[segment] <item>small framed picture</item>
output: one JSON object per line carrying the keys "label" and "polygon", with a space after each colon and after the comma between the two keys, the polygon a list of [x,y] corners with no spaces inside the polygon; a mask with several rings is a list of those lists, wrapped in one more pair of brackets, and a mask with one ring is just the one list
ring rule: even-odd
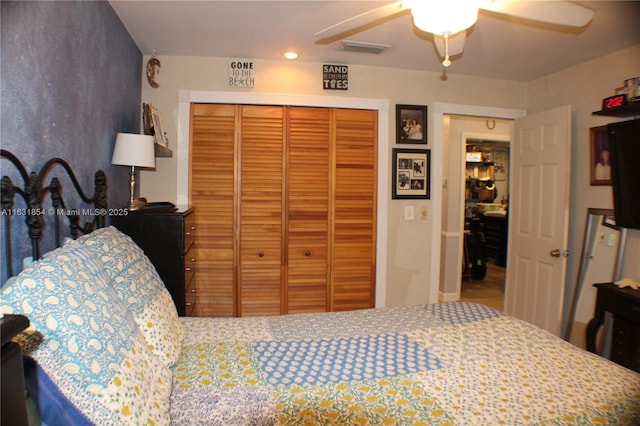
{"label": "small framed picture", "polygon": [[160,113],[158,109],[152,105],[144,103],[143,108],[144,132],[145,134],[154,136],[155,143],[164,147],[168,147],[168,140],[165,133]]}
{"label": "small framed picture", "polygon": [[396,143],[403,144],[427,144],[427,106],[403,105],[396,105]]}
{"label": "small framed picture", "polygon": [[507,180],[507,174],[508,151],[500,149],[496,149],[493,154],[494,166],[494,177],[496,181],[503,181]]}
{"label": "small framed picture", "polygon": [[612,185],[611,176],[611,171],[610,154],[607,125],[590,128],[590,186]]}
{"label": "small framed picture", "polygon": [[392,174],[392,199],[430,199],[430,150],[393,148],[392,153],[393,161]]}

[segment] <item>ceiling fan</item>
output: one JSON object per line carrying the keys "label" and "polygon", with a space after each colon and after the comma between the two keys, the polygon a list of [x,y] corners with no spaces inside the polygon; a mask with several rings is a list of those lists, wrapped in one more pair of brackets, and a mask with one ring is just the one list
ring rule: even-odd
{"label": "ceiling fan", "polygon": [[317,44],[327,44],[396,18],[410,12],[415,26],[419,29],[433,34],[435,45],[439,54],[443,58],[442,65],[448,67],[451,63],[450,57],[462,53],[466,36],[466,30],[475,24],[479,10],[483,10],[511,16],[527,20],[562,26],[581,28],[589,23],[593,16],[593,11],[583,6],[563,0],[537,1],[505,0],[401,0],[357,15],[337,23],[316,33]]}

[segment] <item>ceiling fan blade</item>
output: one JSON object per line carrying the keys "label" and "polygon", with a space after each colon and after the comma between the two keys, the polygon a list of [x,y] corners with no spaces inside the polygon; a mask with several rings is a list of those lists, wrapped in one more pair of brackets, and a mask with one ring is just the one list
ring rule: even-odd
{"label": "ceiling fan blade", "polygon": [[485,10],[513,16],[529,20],[559,25],[575,27],[582,27],[588,24],[593,17],[593,10],[583,6],[567,1],[558,0],[542,1],[489,0],[486,0],[481,3],[480,8]]}
{"label": "ceiling fan blade", "polygon": [[[466,31],[462,31],[450,36],[448,40],[449,48],[449,56],[455,56],[460,54],[463,52],[466,39]],[[439,55],[443,58],[445,57],[445,47],[444,36],[434,34],[434,43],[436,48]]]}
{"label": "ceiling fan blade", "polygon": [[409,7],[405,1],[398,1],[360,14],[347,19],[322,30],[314,34],[315,37],[322,38],[318,42],[325,40],[329,42],[337,40],[337,36],[354,34],[374,25],[379,21],[387,19],[392,19],[401,13],[409,10]]}

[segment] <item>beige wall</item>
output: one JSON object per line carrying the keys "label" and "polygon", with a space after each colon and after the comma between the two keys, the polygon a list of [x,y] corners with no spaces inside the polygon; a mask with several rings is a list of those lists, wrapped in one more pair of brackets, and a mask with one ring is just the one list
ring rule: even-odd
{"label": "beige wall", "polygon": [[[411,104],[432,106],[436,103],[474,105],[505,108],[539,110],[568,103],[574,107],[574,159],[572,164],[578,176],[587,172],[578,170],[587,163],[576,158],[588,155],[586,129],[576,132],[576,128],[605,124],[607,120],[592,118],[590,113],[598,107],[601,98],[640,68],[638,64],[638,48],[612,56],[615,60],[625,62],[619,76],[613,77],[609,71],[597,71],[601,63],[590,63],[529,84],[498,80],[474,78],[455,75],[455,61],[446,80],[438,73],[349,65],[349,91],[324,91],[321,86],[322,63],[256,60],[256,76],[255,87],[251,89],[232,88],[227,85],[227,69],[229,58],[160,56],[161,71],[156,80],[161,86],[155,90],[143,82],[142,101],[153,104],[160,110],[169,140],[169,147],[175,150],[178,136],[178,91],[210,91],[381,99],[390,102],[390,122],[387,140],[381,140],[380,149],[390,151],[395,145],[395,104]],[[440,214],[442,207],[442,191],[437,190],[437,196],[429,200],[391,200],[390,194],[378,194],[386,214],[386,229],[388,233],[386,268],[386,305],[397,305],[432,302],[433,286],[438,289],[438,279],[431,279],[438,268],[430,256],[432,238],[439,238],[441,229],[434,229],[434,212]],[[171,159],[158,159],[156,171],[141,173],[141,195],[153,201],[165,200],[176,201],[177,185],[177,162],[175,153]],[[572,199],[576,211],[590,207],[610,207],[611,200],[604,188],[588,187],[588,175],[585,186],[581,182]],[[428,135],[433,158],[441,163],[431,165],[442,174],[443,146],[434,146],[433,125],[430,117]],[[423,206],[428,209],[428,220],[405,221],[402,216],[406,204],[414,205],[418,213]],[[572,247],[576,244],[576,230],[582,230],[584,225],[572,223]],[[575,153],[577,140],[585,142],[585,149],[580,153]],[[588,199],[603,199],[600,206],[586,205]],[[606,80],[598,87],[591,79]],[[544,100],[540,95],[546,92],[552,95]],[[579,252],[579,246],[572,248],[574,253]],[[556,90],[568,91],[559,95]]]}

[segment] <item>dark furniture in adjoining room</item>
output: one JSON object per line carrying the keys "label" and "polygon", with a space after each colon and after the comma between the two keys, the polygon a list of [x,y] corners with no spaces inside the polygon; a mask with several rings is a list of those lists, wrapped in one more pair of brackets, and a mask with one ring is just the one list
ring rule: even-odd
{"label": "dark furniture in adjoining room", "polygon": [[609,312],[613,317],[613,333],[611,345],[611,360],[630,369],[640,372],[640,291],[629,288],[620,288],[612,283],[602,283],[593,285],[597,288],[597,297],[594,317],[589,323],[587,329],[587,348],[590,352],[597,353],[596,344],[598,331],[605,321],[605,313]]}
{"label": "dark furniture in adjoining room", "polygon": [[190,208],[182,211],[147,211],[143,210],[131,212],[127,215],[116,216],[112,217],[112,224],[121,231],[131,237],[143,250],[155,267],[160,277],[174,300],[179,316],[189,316],[193,311],[195,304],[195,269],[196,263],[194,242],[195,238],[195,220],[194,209]]}
{"label": "dark furniture in adjoining room", "polygon": [[487,256],[494,259],[496,265],[506,267],[508,234],[507,215],[501,216],[493,216],[481,214],[479,216],[482,226],[482,231],[485,237],[486,252]]}

